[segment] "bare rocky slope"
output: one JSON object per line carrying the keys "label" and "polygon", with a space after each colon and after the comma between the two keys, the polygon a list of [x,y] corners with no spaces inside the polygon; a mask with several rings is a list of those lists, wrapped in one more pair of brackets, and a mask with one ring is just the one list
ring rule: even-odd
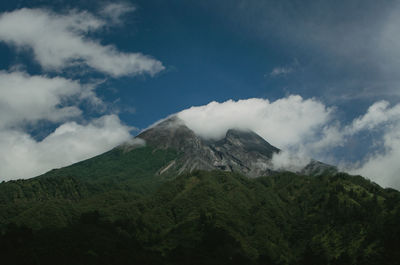
{"label": "bare rocky slope", "polygon": [[[176,116],[172,116],[136,136],[146,141],[146,144],[159,149],[175,149],[181,154],[178,158],[170,162],[158,171],[159,174],[170,173],[176,171],[180,174],[184,172],[191,172],[194,170],[213,170],[217,169],[227,171],[240,173],[250,177],[266,176],[270,175],[274,172],[272,162],[272,158],[275,153],[280,153],[279,149],[273,146],[253,131],[238,130],[233,128],[228,131],[223,139],[217,140],[203,139],[185,125],[183,121]],[[312,175],[316,175],[336,172],[336,168],[318,161],[313,161],[297,173]]]}

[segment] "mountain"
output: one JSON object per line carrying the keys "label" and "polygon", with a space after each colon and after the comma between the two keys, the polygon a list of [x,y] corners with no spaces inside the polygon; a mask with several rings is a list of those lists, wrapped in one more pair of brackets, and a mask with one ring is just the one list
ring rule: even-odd
{"label": "mountain", "polygon": [[0,184],[0,253],[2,264],[241,264],[399,264],[400,256],[400,193],[392,189],[384,189],[360,176],[352,176],[337,172],[329,166],[315,160],[297,173],[270,170],[272,155],[280,151],[253,132],[231,129],[222,140],[202,139],[175,117],[171,117],[142,132],[137,138],[100,155],[64,168],[54,170],[32,179],[4,182]]}
{"label": "mountain", "polygon": [[225,137],[219,140],[206,140],[199,137],[191,130],[177,117],[174,116],[161,122],[152,128],[138,135],[137,137],[145,140],[148,145],[160,149],[166,149],[171,148],[176,150],[183,155],[178,159],[173,161],[160,170],[160,174],[173,170],[180,174],[187,171],[191,172],[196,169],[205,170],[213,170],[218,169],[233,172],[239,172],[250,177],[255,177],[263,175],[269,175],[272,167],[271,160],[273,154],[279,152],[279,149],[273,146],[252,131],[242,131],[234,129],[228,130]]}
{"label": "mountain", "polygon": [[[204,139],[198,136],[191,130],[176,116],[172,116],[149,129],[138,135],[137,138],[144,139],[148,145],[158,149],[173,149],[178,151],[182,155],[177,159],[172,161],[159,171],[159,175],[172,171],[177,174],[185,172],[190,172],[194,170],[215,170],[217,169],[230,172],[237,172],[250,177],[254,177],[270,175],[274,173],[272,162],[273,155],[281,151],[270,144],[261,137],[252,131],[247,130],[229,129],[223,139],[216,140],[208,139]],[[333,174],[337,172],[336,168],[318,161],[312,161],[298,172],[315,175],[329,172]]]}

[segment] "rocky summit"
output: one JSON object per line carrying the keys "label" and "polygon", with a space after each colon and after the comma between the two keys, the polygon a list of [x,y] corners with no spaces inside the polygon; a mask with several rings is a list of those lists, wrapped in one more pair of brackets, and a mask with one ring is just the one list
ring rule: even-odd
{"label": "rocky summit", "polygon": [[[280,152],[278,148],[273,146],[256,133],[250,130],[241,130],[233,128],[228,130],[224,138],[216,140],[201,138],[185,125],[183,121],[176,116],[172,116],[162,121],[141,133],[136,137],[146,141],[146,144],[157,149],[172,149],[176,150],[181,154],[178,158],[170,162],[158,171],[159,174],[178,172],[178,174],[195,170],[220,170],[240,173],[250,177],[254,177],[271,175],[274,171],[272,161],[273,155]],[[329,171],[336,172],[335,167],[316,161],[313,161],[298,172],[316,175]]]}
{"label": "rocky summit", "polygon": [[162,174],[172,170],[176,170],[180,173],[197,169],[204,170],[213,170],[217,169],[226,171],[239,172],[250,177],[254,177],[262,175],[269,175],[272,167],[271,160],[273,154],[279,152],[279,149],[271,145],[261,137],[252,131],[243,131],[235,129],[228,130],[224,138],[218,140],[204,139],[198,136],[190,129],[178,117],[174,116],[163,121],[151,128],[138,135],[137,137],[145,140],[146,144],[158,148],[165,149],[169,148],[177,150],[181,155],[160,170],[158,174]]}

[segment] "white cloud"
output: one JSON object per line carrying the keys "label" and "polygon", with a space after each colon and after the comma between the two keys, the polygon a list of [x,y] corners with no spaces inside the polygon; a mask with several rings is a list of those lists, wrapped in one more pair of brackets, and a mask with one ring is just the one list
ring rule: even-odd
{"label": "white cloud", "polygon": [[[51,77],[44,74],[33,76],[23,71],[24,65],[18,65],[7,71],[0,71],[0,180],[33,177],[53,168],[60,167],[97,155],[125,142],[129,148],[140,143],[130,140],[132,127],[125,126],[116,115],[104,115],[99,118],[85,118],[84,111],[89,108],[102,114],[107,104],[98,98],[95,92],[96,83],[86,84],[62,77]],[[161,62],[139,53],[124,53],[109,45],[102,45],[97,41],[90,39],[88,34],[122,22],[121,17],[128,12],[132,12],[135,7],[125,4],[109,4],[99,11],[100,17],[87,12],[71,10],[67,13],[59,14],[43,9],[22,9],[0,15],[0,40],[21,49],[32,51],[35,58],[45,70],[60,71],[70,67],[86,65],[96,70],[116,77],[124,75],[148,74],[153,75],[164,69]],[[57,128],[39,141],[25,131],[26,126],[39,130],[38,126],[42,121]],[[79,108],[85,103],[85,108]]]}
{"label": "white cloud", "polygon": [[[103,45],[98,41],[89,38],[88,33],[100,30],[106,25],[106,20],[95,16],[90,13],[73,10],[66,14],[59,14],[43,9],[30,9],[25,8],[4,13],[0,16],[0,40],[21,49],[32,49],[34,57],[44,69],[54,71],[59,71],[71,66],[82,65],[86,65],[93,69],[115,77],[127,75],[148,74],[153,75],[165,69],[161,62],[140,53],[126,53],[118,51],[116,47],[111,45]],[[113,19],[119,18],[122,13],[121,5],[115,4],[107,7],[103,12]]]}
{"label": "white cloud", "polygon": [[377,101],[370,106],[366,113],[356,118],[349,124],[345,126],[340,126],[339,122],[324,126],[321,134],[321,138],[310,142],[304,147],[308,154],[312,154],[320,159],[334,156],[331,149],[340,146],[344,147],[348,141],[357,141],[357,137],[362,133],[373,134],[374,136],[367,149],[372,153],[367,154],[358,161],[354,163],[350,163],[346,161],[335,159],[343,170],[353,174],[359,174],[372,180],[385,187],[392,187],[400,189],[400,166],[398,162],[400,159],[400,103],[391,107],[388,101]]}
{"label": "white cloud", "polygon": [[104,152],[130,139],[130,128],[122,124],[117,116],[113,115],[107,115],[100,118],[93,120],[89,123],[84,125],[73,122],[64,123],[53,132],[41,141],[36,141],[29,135],[23,132],[14,130],[0,130],[0,180],[7,180],[19,178],[29,178],[43,173],[51,169],[68,165]]}
{"label": "white cloud", "polygon": [[298,172],[311,162],[311,159],[305,154],[289,152],[284,150],[278,153],[275,153],[272,158],[272,163],[274,171],[275,170],[287,170],[295,172]]}
{"label": "white cloud", "polygon": [[400,165],[398,161],[400,161],[400,104],[395,105],[391,108],[389,103],[385,101],[379,101],[370,106],[366,114],[357,118],[344,130],[347,135],[352,136],[363,131],[378,131],[382,133],[382,139],[380,138],[375,141],[384,143],[379,150],[372,154],[366,156],[365,161],[356,163],[352,165],[343,166],[346,170],[354,174],[360,174],[371,179],[384,187],[394,187],[400,190]]}
{"label": "white cloud", "polygon": [[365,115],[361,116],[354,120],[350,126],[346,128],[348,134],[353,134],[363,130],[367,129],[371,130],[381,125],[389,122],[390,123],[400,120],[400,104],[396,105],[392,108],[388,108],[390,104],[386,101],[379,101],[371,105]]}
{"label": "white cloud", "polygon": [[291,96],[271,102],[266,99],[255,98],[236,101],[230,100],[222,103],[212,102],[204,106],[195,107],[182,111],[178,115],[181,119],[185,121],[186,125],[202,137],[218,139],[223,137],[228,129],[232,128],[243,129],[251,129],[257,133],[272,144],[280,148],[287,148],[305,141],[319,131],[321,126],[325,125],[330,120],[331,114],[331,109],[327,108],[324,104],[314,99],[308,99],[306,100],[299,96]]}
{"label": "white cloud", "polygon": [[124,3],[120,2],[122,3],[109,3],[104,6],[103,7],[100,11],[100,14],[104,17],[109,19],[114,25],[117,24],[117,25],[122,23],[121,17],[126,14],[135,11],[136,8],[132,5],[128,3]]}
{"label": "white cloud", "polygon": [[93,93],[91,86],[83,86],[78,82],[59,77],[50,78],[45,76],[31,76],[23,72],[13,72],[11,73],[0,71],[0,128],[20,125],[26,122],[33,123],[39,120],[48,120],[54,122],[61,122],[69,118],[77,117],[81,115],[81,111],[77,106],[65,104],[70,98],[76,98],[75,102],[85,99],[95,102],[101,102]]}
{"label": "white cloud", "polygon": [[[101,153],[131,138],[130,132],[131,128],[122,124],[116,115],[106,115],[94,120],[80,124],[71,121],[71,119],[82,120],[82,111],[79,107],[79,103],[88,102],[102,105],[101,100],[96,97],[92,86],[79,84],[79,82],[59,77],[33,76],[23,72],[1,72],[0,73],[0,180],[7,180],[17,178],[25,178],[34,176],[56,167],[65,166]],[[58,128],[42,140],[38,141],[22,130],[26,124],[34,125],[39,121],[46,121],[55,125],[59,124]]]}
{"label": "white cloud", "polygon": [[[223,137],[228,129],[233,128],[253,130],[273,145],[284,150],[272,159],[274,169],[284,169],[297,171],[307,164],[311,158],[324,161],[334,161],[338,164],[344,165],[341,169],[351,173],[365,176],[383,186],[388,186],[400,189],[400,167],[398,161],[400,161],[400,104],[392,106],[386,101],[378,101],[371,105],[364,115],[359,116],[347,125],[342,125],[335,115],[334,108],[330,108],[315,99],[304,99],[299,96],[291,96],[271,102],[265,99],[251,99],[235,101],[231,100],[222,103],[212,102],[207,105],[189,108],[176,114],[182,119],[186,125],[200,136],[206,138],[218,139]],[[371,150],[377,149],[382,151],[365,156],[365,161],[351,164],[347,163],[339,158],[335,159],[334,149],[340,147],[346,148],[347,141],[356,141],[360,133],[368,133],[372,131],[376,132],[376,138],[372,140],[376,143],[383,143],[383,146],[374,146],[371,142]]]}
{"label": "white cloud", "polygon": [[271,102],[266,99],[255,98],[236,101],[230,100],[222,103],[212,102],[207,105],[198,107],[193,107],[178,113],[178,117],[182,119],[188,127],[201,137],[206,138],[219,139],[224,137],[228,129],[232,128],[243,129],[250,129],[258,134],[271,144],[283,150],[280,154],[275,154],[272,159],[272,165],[274,170],[281,170],[283,169],[296,172],[300,170],[310,162],[310,158],[317,154],[315,151],[314,145],[317,141],[321,141],[322,133],[332,119],[333,109],[327,107],[322,103],[314,99],[304,99],[299,96],[293,95]]}
{"label": "white cloud", "polygon": [[344,142],[344,138],[345,136],[339,122],[337,121],[330,124],[328,124],[323,127],[320,133],[320,138],[317,140],[311,143],[309,148],[311,148],[315,151],[312,153],[317,153],[319,149],[320,150],[324,150],[331,147],[338,146],[342,146]]}
{"label": "white cloud", "polygon": [[359,174],[363,176],[367,177],[381,185],[385,187],[392,187],[400,189],[400,163],[399,165],[400,157],[400,124],[396,124],[398,125],[394,126],[384,134],[383,140],[384,144],[384,148],[383,152],[379,152],[375,154],[369,155],[364,163],[352,165],[347,167],[348,171],[353,174]]}
{"label": "white cloud", "polygon": [[[393,127],[400,122],[400,104],[391,107],[388,101],[377,101],[370,106],[365,114],[361,115],[345,126],[342,126],[338,120],[324,126],[323,127],[320,133],[320,139],[310,142],[307,148],[314,151],[309,153],[317,154],[319,150],[323,150],[344,145],[348,140],[354,138],[360,133],[367,132],[369,133],[376,132],[380,135],[382,135],[393,130]],[[381,140],[377,138],[375,142],[379,142]]]}

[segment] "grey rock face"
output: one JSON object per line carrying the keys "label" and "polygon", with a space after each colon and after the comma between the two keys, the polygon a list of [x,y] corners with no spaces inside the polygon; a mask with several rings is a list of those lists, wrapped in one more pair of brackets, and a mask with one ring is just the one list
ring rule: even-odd
{"label": "grey rock face", "polygon": [[208,143],[211,149],[217,154],[218,154],[220,159],[215,161],[215,166],[223,170],[236,171],[243,173],[251,177],[253,177],[270,174],[272,166],[271,161],[273,154],[279,152],[280,150],[270,144],[258,135],[251,131],[243,131],[231,129],[227,131],[226,136],[222,140]]}
{"label": "grey rock face", "polygon": [[[274,153],[280,152],[279,149],[271,145],[261,137],[252,131],[247,131],[232,129],[228,130],[224,138],[216,141],[202,138],[198,136],[191,130],[177,116],[172,116],[138,135],[137,138],[145,140],[148,145],[158,148],[163,149],[171,148],[177,150],[180,154],[179,158],[169,163],[159,170],[159,174],[175,172],[179,174],[188,171],[190,172],[197,169],[204,170],[220,170],[238,172],[251,177],[255,177],[269,175],[273,173],[271,160]],[[299,173],[319,173],[326,169],[327,165],[317,161],[313,161]]]}
{"label": "grey rock face", "polygon": [[171,164],[167,165],[158,172],[161,174],[174,170],[180,173],[197,169],[206,170],[213,170],[217,169],[227,171],[233,171],[242,173],[250,177],[265,175],[271,174],[271,159],[274,153],[280,150],[271,145],[258,135],[250,131],[243,131],[232,129],[227,132],[225,138],[217,141],[213,140],[202,139],[191,130],[178,118],[174,116],[163,121],[151,128],[138,135],[137,137],[145,140],[147,144],[159,148],[172,148],[178,151],[181,155],[179,159]]}

